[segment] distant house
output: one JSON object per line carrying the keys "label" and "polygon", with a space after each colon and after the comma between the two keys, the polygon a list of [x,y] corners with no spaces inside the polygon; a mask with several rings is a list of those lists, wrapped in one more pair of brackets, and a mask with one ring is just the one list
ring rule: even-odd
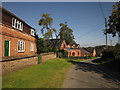
{"label": "distant house", "polygon": [[92,56],[96,56],[96,52],[95,48],[90,47],[86,48],[83,48],[90,53],[91,53]]}
{"label": "distant house", "polygon": [[92,56],[92,54],[90,52],[83,48],[80,48],[80,49],[82,53],[81,57],[82,55],[83,57],[86,56]]}
{"label": "distant house", "polygon": [[69,56],[82,56],[82,53],[80,49],[79,50],[80,46],[79,44],[78,44],[74,41],[72,42],[71,43],[67,45],[66,49],[68,52]]}
{"label": "distant house", "polygon": [[2,40],[1,46],[2,45],[1,47],[0,45],[0,51],[3,51],[1,52],[3,53],[0,52],[0,55],[3,55],[0,57],[14,56],[27,55],[31,55],[35,54],[37,50],[36,47],[35,29],[29,25],[24,21],[14,14],[2,7],[0,7],[0,8],[2,11],[2,19],[0,16],[0,20],[1,18],[2,22],[0,22],[0,27],[2,30],[0,32],[0,37]]}
{"label": "distant house", "polygon": [[55,48],[59,48],[61,50],[65,50],[67,46],[67,43],[64,41],[66,40],[54,39],[49,40],[51,41],[54,47]]}

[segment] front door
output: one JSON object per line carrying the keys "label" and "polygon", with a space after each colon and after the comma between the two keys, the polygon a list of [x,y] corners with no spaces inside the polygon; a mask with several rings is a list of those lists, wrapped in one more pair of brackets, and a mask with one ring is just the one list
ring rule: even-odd
{"label": "front door", "polygon": [[9,52],[10,44],[9,46],[10,42],[9,40],[5,40],[4,43],[4,56],[9,56]]}

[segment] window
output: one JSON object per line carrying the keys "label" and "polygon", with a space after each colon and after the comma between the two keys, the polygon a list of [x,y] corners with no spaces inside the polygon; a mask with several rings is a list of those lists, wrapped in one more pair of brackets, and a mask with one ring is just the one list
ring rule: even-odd
{"label": "window", "polygon": [[34,36],[35,36],[35,32],[32,28],[31,30],[31,35]]}
{"label": "window", "polygon": [[78,51],[78,56],[80,54]]}
{"label": "window", "polygon": [[12,27],[20,30],[23,31],[23,24],[18,20],[14,18],[12,18]]}
{"label": "window", "polygon": [[31,49],[29,50],[34,51],[34,44],[32,42],[30,46]]}
{"label": "window", "polygon": [[24,52],[25,50],[25,42],[23,41],[18,41],[18,52]]}

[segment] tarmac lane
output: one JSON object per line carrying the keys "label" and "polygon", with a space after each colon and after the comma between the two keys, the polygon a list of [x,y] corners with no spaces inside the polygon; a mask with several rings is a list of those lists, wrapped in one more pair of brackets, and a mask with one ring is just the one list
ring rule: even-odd
{"label": "tarmac lane", "polygon": [[[74,62],[72,67],[66,76],[66,78],[62,86],[62,88],[120,88],[120,82],[116,79],[111,76],[115,74],[112,72],[111,72],[104,67],[103,67],[92,62],[91,61],[93,60],[84,60],[86,61],[78,62]],[[110,72],[111,74],[111,75],[109,74]]]}

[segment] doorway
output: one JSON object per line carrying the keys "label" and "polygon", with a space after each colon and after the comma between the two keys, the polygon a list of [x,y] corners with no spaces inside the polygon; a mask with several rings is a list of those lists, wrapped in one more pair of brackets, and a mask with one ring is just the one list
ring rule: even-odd
{"label": "doorway", "polygon": [[4,43],[4,56],[10,56],[10,41],[9,40],[5,40]]}

